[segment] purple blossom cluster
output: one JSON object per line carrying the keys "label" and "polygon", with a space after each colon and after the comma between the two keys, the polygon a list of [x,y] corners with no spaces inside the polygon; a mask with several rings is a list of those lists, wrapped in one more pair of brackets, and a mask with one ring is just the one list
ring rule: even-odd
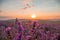
{"label": "purple blossom cluster", "polygon": [[30,21],[26,22],[22,21],[24,22],[18,21],[16,18],[16,20],[12,25],[12,23],[8,25],[2,24],[0,22],[0,40],[60,40],[60,25],[56,24],[48,24],[40,23],[37,21]]}

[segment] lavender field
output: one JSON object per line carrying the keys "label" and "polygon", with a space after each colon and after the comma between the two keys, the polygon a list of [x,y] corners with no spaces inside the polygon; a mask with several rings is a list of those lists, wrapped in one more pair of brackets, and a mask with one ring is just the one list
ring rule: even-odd
{"label": "lavender field", "polygon": [[0,40],[60,40],[60,21],[56,21],[42,20],[26,20],[22,19],[18,20],[19,19],[16,19],[12,20],[4,20],[6,21],[1,20],[0,23]]}

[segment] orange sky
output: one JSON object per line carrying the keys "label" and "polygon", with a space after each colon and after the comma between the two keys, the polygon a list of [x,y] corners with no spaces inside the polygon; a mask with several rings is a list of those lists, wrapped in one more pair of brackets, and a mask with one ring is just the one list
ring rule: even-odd
{"label": "orange sky", "polygon": [[35,20],[36,19],[60,19],[60,4],[59,0],[47,0],[49,1],[45,0],[2,0],[3,1],[0,1],[1,3],[1,7],[0,8],[2,12],[0,12],[0,19],[10,18],[14,18],[25,19],[33,19],[31,18],[32,14],[35,14],[36,16]]}
{"label": "orange sky", "polygon": [[[31,17],[33,13],[33,12],[31,13],[32,12],[25,13],[27,14],[23,13],[23,14],[16,12],[18,13],[14,12],[10,12],[10,14],[8,11],[7,13],[3,14],[5,13],[1,13],[0,16],[2,16],[10,18],[14,18],[25,19],[33,19]],[[59,19],[60,18],[60,14],[57,14],[57,13],[50,15],[52,14],[45,14],[44,16],[44,12],[36,12],[34,13],[36,16],[35,20],[36,19]]]}

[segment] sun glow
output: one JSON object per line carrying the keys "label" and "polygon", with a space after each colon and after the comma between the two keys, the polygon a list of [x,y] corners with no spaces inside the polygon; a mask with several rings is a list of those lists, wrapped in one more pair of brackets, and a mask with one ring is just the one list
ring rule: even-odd
{"label": "sun glow", "polygon": [[36,18],[36,16],[37,15],[33,14],[32,13],[31,18]]}

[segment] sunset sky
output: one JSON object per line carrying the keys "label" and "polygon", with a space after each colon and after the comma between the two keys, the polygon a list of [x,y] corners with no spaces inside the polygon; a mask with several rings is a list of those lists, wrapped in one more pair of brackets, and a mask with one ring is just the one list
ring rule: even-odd
{"label": "sunset sky", "polygon": [[60,0],[0,0],[0,19],[9,19],[13,18],[26,19],[31,19],[32,14],[35,14],[36,15],[36,19],[60,19]]}

